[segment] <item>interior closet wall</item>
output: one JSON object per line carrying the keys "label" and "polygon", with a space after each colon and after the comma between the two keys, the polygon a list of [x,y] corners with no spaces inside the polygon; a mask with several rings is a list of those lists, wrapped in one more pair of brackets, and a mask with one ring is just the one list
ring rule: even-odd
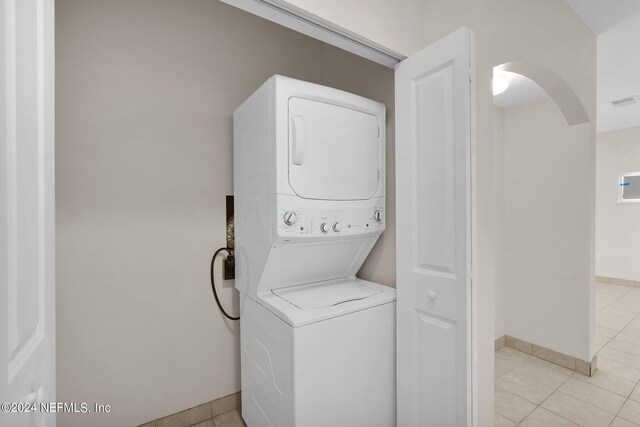
{"label": "interior closet wall", "polygon": [[[232,111],[274,73],[332,86],[383,102],[387,107],[387,228],[361,272],[362,278],[393,286],[395,274],[393,71],[214,0],[57,0],[56,5],[56,87],[57,342],[58,401],[111,404],[109,415],[58,414],[58,424],[66,427],[136,425],[239,391],[239,324],[225,321],[214,304],[209,282],[209,261],[214,250],[225,244],[225,196],[232,193]],[[224,301],[231,309],[233,282],[219,283]]]}

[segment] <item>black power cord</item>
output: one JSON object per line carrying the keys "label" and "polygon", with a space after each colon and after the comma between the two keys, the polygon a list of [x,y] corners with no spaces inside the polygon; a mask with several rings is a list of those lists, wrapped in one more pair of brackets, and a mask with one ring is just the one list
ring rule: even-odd
{"label": "black power cord", "polygon": [[217,250],[214,254],[211,261],[210,271],[211,285],[214,297],[217,304],[220,310],[224,316],[231,320],[235,321],[240,319],[240,316],[235,317],[228,314],[222,305],[219,299],[215,285],[214,276],[214,263],[216,259],[220,252],[226,251],[229,257],[233,254],[230,249],[226,247],[222,247]]}

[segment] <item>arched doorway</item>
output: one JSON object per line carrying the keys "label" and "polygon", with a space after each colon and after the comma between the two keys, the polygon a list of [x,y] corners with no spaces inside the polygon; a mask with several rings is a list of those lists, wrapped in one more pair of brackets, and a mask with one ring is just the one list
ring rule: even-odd
{"label": "arched doorway", "polygon": [[[575,91],[553,70],[538,64],[523,62],[510,62],[494,67],[494,79],[506,79],[509,89],[494,97],[494,157],[496,288],[496,419],[504,418],[516,424],[531,416],[530,421],[542,422],[544,416],[550,416],[544,402],[562,398],[560,388],[577,372],[590,375],[595,368],[593,341],[594,333],[594,241],[593,236],[594,196],[592,137],[591,121]],[[499,402],[506,399],[521,402],[508,408]]]}

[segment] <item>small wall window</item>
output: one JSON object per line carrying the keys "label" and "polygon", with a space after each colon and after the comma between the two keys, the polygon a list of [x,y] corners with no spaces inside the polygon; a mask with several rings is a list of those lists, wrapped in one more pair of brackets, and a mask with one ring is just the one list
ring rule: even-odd
{"label": "small wall window", "polygon": [[631,203],[635,202],[640,203],[640,172],[635,172],[633,173],[628,173],[620,175],[619,186],[619,192],[618,203]]}

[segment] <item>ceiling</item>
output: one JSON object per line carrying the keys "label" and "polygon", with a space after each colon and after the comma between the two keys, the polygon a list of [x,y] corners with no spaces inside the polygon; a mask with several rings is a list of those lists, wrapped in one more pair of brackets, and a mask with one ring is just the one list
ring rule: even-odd
{"label": "ceiling", "polygon": [[640,2],[637,0],[565,0],[595,33],[599,34],[616,26],[626,18],[640,13]]}
{"label": "ceiling", "polygon": [[602,132],[636,126],[640,126],[640,103],[621,107],[613,107],[611,101],[636,95],[640,96],[640,0],[565,0],[597,35],[598,52],[597,65],[597,131]]}

